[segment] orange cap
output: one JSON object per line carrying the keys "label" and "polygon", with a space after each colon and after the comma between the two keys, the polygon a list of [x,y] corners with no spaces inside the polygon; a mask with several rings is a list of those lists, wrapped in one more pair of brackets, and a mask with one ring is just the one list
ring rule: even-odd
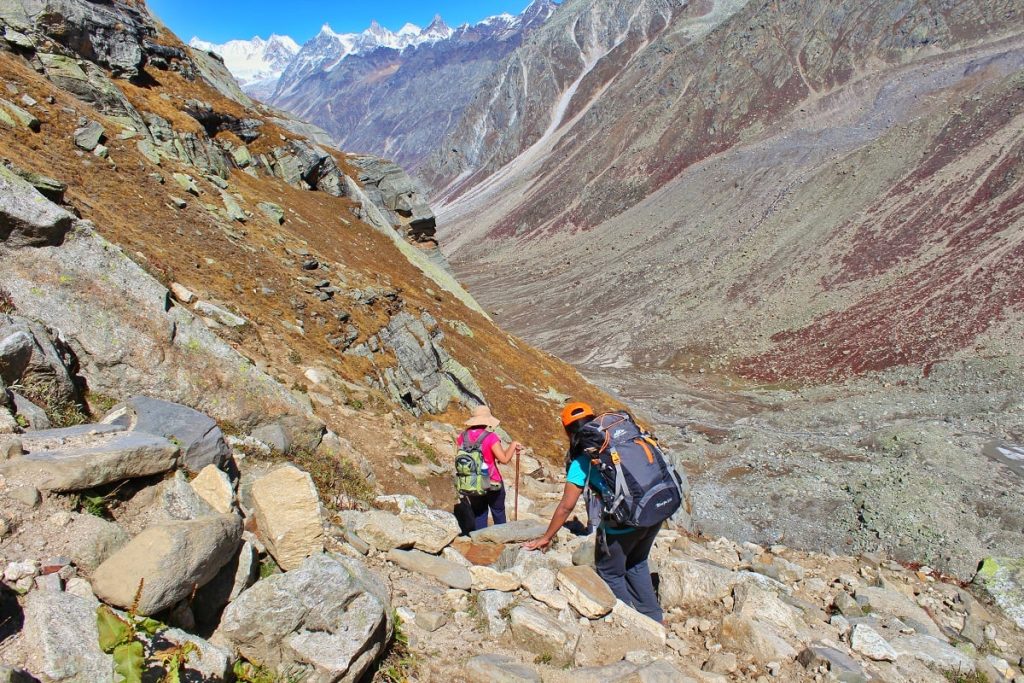
{"label": "orange cap", "polygon": [[571,424],[581,419],[595,416],[593,408],[588,404],[581,402],[571,402],[564,407],[561,413],[561,419],[563,427],[567,427]]}

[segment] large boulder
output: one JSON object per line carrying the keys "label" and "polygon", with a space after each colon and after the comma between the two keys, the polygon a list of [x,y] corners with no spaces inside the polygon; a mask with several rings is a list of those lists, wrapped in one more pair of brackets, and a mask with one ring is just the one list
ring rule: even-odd
{"label": "large boulder", "polygon": [[186,406],[144,396],[137,396],[116,407],[102,419],[102,423],[123,425],[126,429],[157,435],[174,441],[181,448],[181,464],[190,472],[197,473],[209,465],[222,466],[230,453],[222,432],[215,421],[206,415]]}
{"label": "large boulder", "polygon": [[280,567],[286,571],[299,567],[308,557],[323,552],[323,525],[320,513],[320,503],[316,488],[309,474],[291,465],[285,465],[254,482],[251,492],[254,513],[261,539]]}
{"label": "large boulder", "polygon": [[365,513],[348,513],[344,516],[346,523],[357,535],[379,551],[386,551],[396,548],[413,548],[432,554],[438,554],[457,537],[460,531],[456,518],[450,513],[443,511],[430,509],[414,498],[410,497],[416,503],[404,504],[397,515],[381,510],[372,510]]}
{"label": "large boulder", "polygon": [[285,574],[274,575],[257,583],[228,606],[212,639],[214,643],[224,643],[248,659],[259,662],[272,670],[297,674],[310,683],[350,683],[359,680],[383,650],[390,638],[392,628],[390,598],[386,588],[364,565],[352,559],[321,554],[309,558],[299,567]]}
{"label": "large boulder", "polygon": [[66,681],[80,683],[111,683],[115,680],[112,658],[100,650],[96,616],[97,602],[68,593],[53,591],[31,591],[25,601],[24,641],[29,644],[29,669],[49,681]]}
{"label": "large boulder", "polygon": [[137,611],[143,615],[151,615],[173,606],[213,579],[224,565],[234,556],[240,542],[242,530],[241,518],[232,514],[210,516],[191,521],[175,522],[148,528],[103,563],[93,574],[92,585],[97,596],[105,602],[126,609],[132,606],[139,584],[145,581]]}
{"label": "large boulder", "polygon": [[0,473],[10,478],[27,481],[40,490],[63,492],[79,491],[127,479],[162,473],[174,469],[177,463],[179,450],[177,446],[164,438],[139,432],[113,432],[90,434],[88,430],[80,430],[80,437],[64,440],[47,438],[62,429],[33,432],[31,439],[22,439],[27,452],[24,456],[0,464]]}
{"label": "large boulder", "polygon": [[990,595],[995,602],[1019,627],[1024,628],[1024,558],[1000,558],[990,557],[983,561],[973,581],[974,584]]}
{"label": "large boulder", "polygon": [[67,232],[73,225],[75,218],[71,213],[48,200],[29,183],[4,166],[0,164],[0,243],[12,248],[49,246],[61,244]]}
{"label": "large boulder", "polygon": [[81,514],[71,513],[69,522],[57,532],[50,535],[56,541],[65,540],[65,544],[61,548],[61,552],[70,558],[76,567],[86,572],[92,572],[113,554],[130,542],[130,536],[117,524],[90,514]]}

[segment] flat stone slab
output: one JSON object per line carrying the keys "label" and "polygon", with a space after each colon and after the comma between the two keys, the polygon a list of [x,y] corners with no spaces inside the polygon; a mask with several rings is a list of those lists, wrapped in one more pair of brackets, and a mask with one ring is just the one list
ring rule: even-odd
{"label": "flat stone slab", "polygon": [[507,543],[517,543],[532,540],[543,535],[547,528],[547,523],[530,520],[519,520],[474,531],[470,535],[473,540],[479,542],[486,542],[498,544]]}
{"label": "flat stone slab", "polygon": [[[21,457],[0,464],[0,474],[16,479],[27,480],[40,490],[63,492],[83,490],[123,480],[167,472],[175,468],[178,462],[179,448],[168,440],[147,434],[134,432],[114,432],[84,437],[65,438],[65,446],[58,446],[56,442],[40,442],[38,432],[32,438],[21,440],[29,452]],[[41,444],[51,449],[38,449]]]}
{"label": "flat stone slab", "polygon": [[387,554],[387,559],[406,570],[420,573],[434,578],[449,587],[464,590],[470,590],[473,583],[472,576],[467,568],[442,558],[430,555],[417,550],[406,551],[392,548]]}

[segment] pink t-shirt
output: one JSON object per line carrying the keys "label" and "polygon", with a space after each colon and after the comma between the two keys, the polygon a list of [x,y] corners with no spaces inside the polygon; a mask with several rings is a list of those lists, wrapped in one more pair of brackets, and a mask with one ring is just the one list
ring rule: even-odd
{"label": "pink t-shirt", "polygon": [[[490,478],[494,481],[499,482],[503,481],[500,471],[496,464],[492,449],[495,444],[500,443],[500,438],[495,432],[489,432],[482,442],[481,449],[483,458],[489,469]],[[462,447],[464,435],[467,435],[471,442],[475,442],[485,430],[478,428],[472,428],[459,435],[457,442],[458,446]]]}

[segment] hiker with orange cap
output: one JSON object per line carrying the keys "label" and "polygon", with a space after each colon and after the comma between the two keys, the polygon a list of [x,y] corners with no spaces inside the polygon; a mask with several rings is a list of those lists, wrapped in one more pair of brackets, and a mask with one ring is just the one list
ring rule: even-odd
{"label": "hiker with orange cap", "polygon": [[[498,464],[508,464],[523,446],[514,440],[506,449],[502,445],[501,440],[495,430],[501,422],[492,415],[488,406],[482,405],[475,408],[470,418],[465,421],[466,429],[457,439],[459,454],[456,463],[456,486],[463,503],[471,508],[475,529],[487,528],[489,512],[495,524],[506,524],[505,500],[506,496],[504,483]],[[460,468],[460,462],[468,463],[465,468]]]}
{"label": "hiker with orange cap", "polygon": [[627,412],[597,414],[589,404],[573,401],[565,406],[560,416],[570,442],[566,460],[567,475],[562,497],[544,535],[523,545],[526,550],[546,550],[574,510],[581,495],[587,490],[601,501],[595,553],[595,568],[617,598],[655,621],[663,622],[663,613],[655,592],[648,562],[648,557],[662,523],[679,508],[681,497],[678,475],[668,462],[653,436],[642,429]]}

